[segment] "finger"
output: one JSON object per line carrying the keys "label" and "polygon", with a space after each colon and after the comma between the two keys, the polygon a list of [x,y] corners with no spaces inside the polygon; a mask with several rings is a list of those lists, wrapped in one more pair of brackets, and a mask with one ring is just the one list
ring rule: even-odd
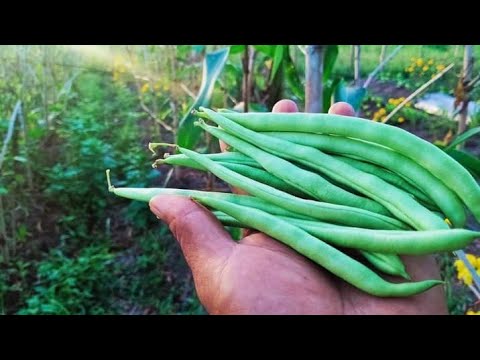
{"label": "finger", "polygon": [[298,112],[298,108],[295,102],[291,100],[287,99],[285,99],[278,101],[273,107],[272,112],[275,113],[283,113]]}
{"label": "finger", "polygon": [[330,108],[328,112],[330,114],[342,115],[347,116],[355,116],[355,111],[351,105],[345,102],[339,102],[334,104],[330,107]]}
{"label": "finger", "polygon": [[149,203],[151,211],[159,218],[167,223],[175,237],[178,241],[188,264],[192,270],[194,277],[200,276],[204,277],[207,271],[214,270],[217,266],[221,266],[232,252],[235,244],[228,233],[212,213],[202,206],[188,198],[177,196],[161,195],[153,198]]}

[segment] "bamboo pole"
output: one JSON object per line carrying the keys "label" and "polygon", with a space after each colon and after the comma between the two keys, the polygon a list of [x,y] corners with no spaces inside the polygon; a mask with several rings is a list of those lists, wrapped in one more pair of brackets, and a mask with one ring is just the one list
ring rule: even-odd
{"label": "bamboo pole", "polygon": [[428,81],[420,87],[413,93],[409,96],[392,111],[382,122],[385,123],[397,113],[402,108],[410,101],[421,93],[429,86],[444,75],[444,74],[452,68],[454,64],[452,63],[434,77]]}

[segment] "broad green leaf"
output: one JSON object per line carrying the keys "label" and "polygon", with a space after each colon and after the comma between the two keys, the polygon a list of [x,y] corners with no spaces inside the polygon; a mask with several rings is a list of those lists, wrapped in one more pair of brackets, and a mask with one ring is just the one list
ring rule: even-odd
{"label": "broad green leaf", "polygon": [[338,56],[338,45],[328,45],[325,52],[324,59],[323,80],[324,83],[329,80],[336,61]]}
{"label": "broad green leaf", "polygon": [[273,59],[272,71],[270,79],[270,82],[272,82],[284,60],[284,56],[288,50],[288,46],[284,45],[277,45],[275,49],[275,51]]}
{"label": "broad green leaf", "polygon": [[268,56],[273,58],[275,53],[276,47],[276,45],[254,45],[254,48],[258,51]]}
{"label": "broad green leaf", "polygon": [[289,52],[285,58],[285,73],[287,82],[294,95],[303,103],[305,99],[304,90],[304,86],[301,81],[292,59]]}
{"label": "broad green leaf", "polygon": [[345,82],[342,80],[336,87],[334,94],[334,102],[338,102],[341,101],[349,103],[353,107],[355,111],[359,111],[358,110],[361,104],[366,95],[367,90],[361,87],[352,87],[346,86]]}
{"label": "broad green leaf", "polygon": [[480,178],[480,159],[466,152],[453,149],[451,149],[445,152],[466,168],[476,178]]}
{"label": "broad green leaf", "polygon": [[434,144],[438,147],[444,151],[468,170],[475,178],[480,179],[480,159],[473,155],[467,152],[454,149],[447,150],[447,147],[439,144]]}
{"label": "broad green leaf", "polygon": [[332,81],[330,81],[324,82],[323,95],[323,110],[326,114],[327,113],[334,100],[332,97],[337,87],[341,81],[341,79],[337,78]]}
{"label": "broad green leaf", "polygon": [[15,156],[13,159],[16,161],[24,163],[28,161],[27,160],[25,157],[21,156]]}
{"label": "broad green leaf", "polygon": [[245,51],[245,45],[230,45],[230,49],[229,54],[233,55],[236,54],[240,53]]}
{"label": "broad green leaf", "polygon": [[476,127],[469,130],[456,137],[445,149],[445,151],[448,151],[455,148],[458,145],[466,141],[470,138],[479,133],[480,133],[480,127]]}
{"label": "broad green leaf", "polygon": [[201,128],[193,125],[196,118],[192,113],[192,110],[202,106],[209,107],[215,83],[224,66],[229,53],[229,49],[228,47],[206,54],[203,65],[203,73],[201,86],[196,99],[180,123],[177,133],[177,144],[182,147],[189,149],[192,149],[198,143],[201,132]]}

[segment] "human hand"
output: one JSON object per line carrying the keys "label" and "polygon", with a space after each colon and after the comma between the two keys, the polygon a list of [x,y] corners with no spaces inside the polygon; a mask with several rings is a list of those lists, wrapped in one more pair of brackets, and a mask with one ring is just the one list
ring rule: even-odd
{"label": "human hand", "polygon": [[[264,234],[256,233],[247,236],[235,243],[223,226],[210,211],[192,200],[184,197],[160,195],[150,201],[151,211],[159,218],[167,223],[178,241],[192,273],[199,299],[210,314],[447,314],[444,289],[437,286],[421,294],[406,298],[379,298],[367,294],[336,277],[288,247]],[[406,267],[413,280],[440,279],[438,267],[433,256],[403,256]],[[274,112],[298,112],[296,104],[289,100],[281,100],[273,108]],[[353,109],[347,103],[337,103],[330,108],[329,113],[353,116]],[[225,150],[225,144],[221,144],[221,149]],[[389,281],[393,278],[385,276]]]}

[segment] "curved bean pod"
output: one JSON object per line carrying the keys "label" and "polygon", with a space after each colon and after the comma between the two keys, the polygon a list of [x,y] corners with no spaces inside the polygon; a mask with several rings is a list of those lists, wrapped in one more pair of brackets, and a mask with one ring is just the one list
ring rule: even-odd
{"label": "curved bean pod", "polygon": [[317,134],[285,132],[286,133],[275,132],[275,137],[279,137],[302,145],[315,147],[319,149],[344,155],[349,155],[358,157],[363,160],[377,164],[402,176],[421,189],[442,211],[450,220],[454,226],[460,228],[464,226],[466,222],[466,215],[464,207],[459,197],[441,181],[419,164],[405,156],[382,146],[354,139],[336,136]]}
{"label": "curved bean pod", "polygon": [[319,200],[334,204],[350,206],[359,208],[385,215],[391,215],[389,211],[383,206],[374,201],[351,193],[331,183],[318,174],[301,168],[284,159],[271,154],[258,148],[246,141],[240,139],[221,129],[206,125],[202,120],[196,123],[212,135],[234,147],[238,151],[243,153],[254,160],[270,173],[281,179],[287,183]]}
{"label": "curved bean pod", "polygon": [[324,153],[317,149],[252,131],[228,119],[223,115],[208,109],[201,108],[208,118],[216,123],[226,131],[234,134],[242,139],[279,156],[294,160],[324,173],[338,181],[346,184],[375,200],[386,208],[399,219],[420,230],[449,228],[444,222],[401,190],[376,177],[356,169]]}
{"label": "curved bean pod", "polygon": [[480,187],[470,173],[460,164],[450,156],[434,145],[400,128],[359,118],[329,114],[289,113],[224,113],[223,115],[236,122],[256,131],[298,131],[310,133],[318,133],[331,134],[357,138],[386,146],[417,162],[457,194],[474,215],[476,219],[480,222]]}
{"label": "curved bean pod", "polygon": [[404,264],[398,255],[394,254],[387,254],[374,252],[370,252],[362,250],[359,250],[362,256],[366,258],[374,267],[383,272],[390,275],[396,276],[400,276],[408,280],[411,280],[411,278],[407,272]]}
{"label": "curved bean pod", "polygon": [[[223,166],[240,174],[288,193],[298,196],[305,197],[307,194],[299,188],[291,185],[274,175],[260,168],[247,165],[240,163],[216,161]],[[167,163],[171,165],[183,166],[203,171],[207,171],[207,169],[188,157],[180,158],[175,156],[172,160],[169,156],[166,160],[170,161],[158,160],[154,163],[157,164]]]}
{"label": "curved bean pod", "polygon": [[[424,255],[441,252],[454,251],[466,247],[476,239],[480,237],[480,232],[473,231],[462,229],[438,230],[414,231],[376,230],[341,226],[307,219],[295,219],[287,216],[279,215],[279,218],[301,228],[313,235],[317,236],[334,245],[347,248],[352,248],[375,252],[391,254],[418,255]],[[220,213],[214,212],[215,216],[230,226],[245,227],[245,225],[232,218]]]}
{"label": "curved bean pod", "polygon": [[[200,196],[217,198],[222,200],[231,202],[242,206],[256,208],[274,215],[279,215],[286,216],[290,218],[304,219],[308,219],[312,220],[313,218],[290,211],[258,198],[252,196],[218,192],[210,192],[195,190],[168,188],[139,188],[119,187],[109,186],[109,191],[118,196],[139,201],[148,202],[154,197],[158,195],[175,195],[187,197]],[[231,226],[237,226],[232,224]]]}
{"label": "curved bean pod", "polygon": [[[212,160],[217,161],[247,165],[252,167],[261,168],[261,167],[257,162],[245,155],[239,152],[234,151],[234,152],[215,153],[211,154],[204,154]],[[163,159],[156,160],[160,163],[175,165],[192,167],[192,160],[183,154],[176,154],[174,155],[169,155]]]}
{"label": "curved bean pod", "polygon": [[[410,277],[406,271],[405,267],[398,255],[394,254],[389,254],[370,252],[362,250],[358,251],[375,267],[385,273],[390,275],[399,276],[403,277],[408,280],[411,280]],[[228,226],[243,228],[249,228],[232,217],[224,213],[217,211],[212,212],[223,225]],[[303,226],[298,226],[301,228]]]}
{"label": "curved bean pod", "polygon": [[358,169],[376,176],[393,185],[409,193],[417,199],[420,203],[427,204],[432,208],[439,209],[424,193],[414,186],[395,173],[392,172],[377,165],[352,158],[346,156],[338,155],[332,155],[333,157],[350,165]]}
{"label": "curved bean pod", "polygon": [[400,297],[409,296],[423,292],[436,285],[442,284],[442,281],[434,280],[426,280],[417,282],[401,283],[391,283],[384,280],[369,268],[319,239],[299,228],[270,214],[257,209],[247,208],[220,200],[204,197],[194,197],[197,201],[221,211],[250,226],[280,241],[352,285],[372,295],[383,297]]}
{"label": "curved bean pod", "polygon": [[179,147],[180,151],[202,165],[215,175],[233,186],[240,188],[252,195],[294,212],[329,222],[338,223],[350,226],[381,229],[404,229],[405,225],[396,219],[361,209],[340,205],[332,204],[299,198],[248,178],[232,171],[202,155],[193,151]]}

